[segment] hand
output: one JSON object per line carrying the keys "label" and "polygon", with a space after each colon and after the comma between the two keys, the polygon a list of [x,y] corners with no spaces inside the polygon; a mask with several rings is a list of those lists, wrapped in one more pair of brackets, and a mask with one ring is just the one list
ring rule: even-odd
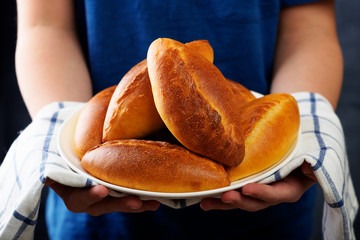
{"label": "hand", "polygon": [[142,212],[150,210],[153,211],[157,210],[160,204],[156,201],[141,201],[138,197],[134,196],[130,196],[119,198],[108,196],[109,190],[104,186],[100,185],[94,186],[90,188],[76,188],[63,185],[54,181],[50,179],[47,179],[46,184],[54,190],[63,200],[65,204],[69,211],[77,213],[84,212],[89,214],[93,216],[98,216],[106,213],[117,212]]}
{"label": "hand", "polygon": [[305,191],[312,186],[316,182],[316,178],[313,173],[309,164],[304,163],[301,167],[293,171],[290,175],[279,181],[269,184],[265,184],[251,183],[244,186],[239,190],[234,190],[223,193],[220,199],[209,198],[201,200],[201,208],[206,211],[216,209],[227,210],[239,208],[248,211],[258,211],[283,202],[294,202],[298,201]]}

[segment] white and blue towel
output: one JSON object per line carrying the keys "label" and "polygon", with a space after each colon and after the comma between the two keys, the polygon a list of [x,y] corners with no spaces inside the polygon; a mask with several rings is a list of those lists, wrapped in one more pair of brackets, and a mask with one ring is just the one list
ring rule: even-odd
{"label": "white and blue towel", "polygon": [[[32,122],[19,136],[13,143],[0,168],[0,239],[32,239],[37,221],[42,190],[47,177],[66,185],[76,187],[87,187],[94,184],[91,180],[72,171],[61,157],[57,148],[57,136],[62,123],[76,111],[84,103],[68,102],[61,102],[51,104],[43,108]],[[301,131],[302,135],[300,145],[296,154],[290,162],[272,175],[260,182],[269,183],[284,178],[293,170],[301,165],[304,161],[310,163],[324,194],[323,223],[323,233],[324,239],[355,239],[353,227],[353,223],[358,209],[358,203],[351,178],[345,145],[345,141],[341,123],[327,100],[319,94],[302,92],[293,94],[299,105],[301,117]],[[175,208],[187,206],[196,203],[185,200],[168,200],[161,203]]]}

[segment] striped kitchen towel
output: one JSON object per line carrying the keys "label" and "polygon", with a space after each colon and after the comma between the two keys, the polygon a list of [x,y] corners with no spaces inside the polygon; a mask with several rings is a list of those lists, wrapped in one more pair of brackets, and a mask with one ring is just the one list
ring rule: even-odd
{"label": "striped kitchen towel", "polygon": [[[84,103],[70,102],[59,102],[50,104],[42,109],[33,121],[19,136],[13,143],[0,168],[0,239],[32,239],[39,210],[41,194],[46,178],[50,178],[65,185],[76,187],[86,187],[96,184],[89,179],[72,171],[60,155],[57,146],[57,136],[62,123],[79,109]],[[331,106],[325,98],[318,94],[302,92],[293,94],[299,105],[301,117],[301,141],[297,152],[291,161],[272,175],[260,182],[269,183],[283,178],[305,161],[310,163],[324,194],[323,225],[323,233],[324,239],[355,239],[353,228],[353,224],[358,208],[358,204],[351,178],[345,145],[345,141],[341,124]],[[185,207],[199,202],[202,199],[182,200],[157,199],[162,203],[174,208]]]}

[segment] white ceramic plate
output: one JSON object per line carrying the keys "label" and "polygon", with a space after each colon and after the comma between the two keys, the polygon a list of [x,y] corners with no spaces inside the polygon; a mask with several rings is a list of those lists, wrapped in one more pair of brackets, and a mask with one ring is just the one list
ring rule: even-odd
{"label": "white ceramic plate", "polygon": [[235,189],[237,189],[249,183],[257,182],[271,175],[291,160],[296,152],[300,141],[300,131],[298,137],[286,155],[274,165],[258,173],[248,177],[232,182],[230,186],[211,190],[195,192],[179,193],[169,193],[145,191],[118,186],[103,181],[94,177],[86,172],[81,166],[80,161],[75,152],[73,142],[76,123],[81,109],[80,107],[76,112],[65,121],[61,127],[58,137],[58,147],[60,154],[72,170],[90,179],[95,182],[118,192],[130,195],[136,195],[141,197],[145,197],[149,199],[163,198],[166,199],[184,199],[212,197],[220,196],[224,192]]}

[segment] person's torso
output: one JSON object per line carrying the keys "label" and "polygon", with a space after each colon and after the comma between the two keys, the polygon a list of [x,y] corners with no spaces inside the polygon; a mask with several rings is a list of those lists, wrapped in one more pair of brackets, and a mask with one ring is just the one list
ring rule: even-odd
{"label": "person's torso", "polygon": [[[200,39],[207,39],[214,49],[214,63],[226,77],[241,83],[248,88],[264,94],[268,93],[271,80],[278,19],[281,7],[280,0],[249,0],[244,1],[234,0],[230,1],[216,0],[175,0],[169,1],[157,0],[141,1],[143,0],[121,1],[82,0],[77,2],[79,30],[89,67],[95,93],[105,88],[119,83],[122,77],[136,64],[146,58],[147,50],[152,41],[160,37],[172,38],[181,42],[188,42]],[[297,204],[283,204],[255,213],[249,213],[241,210],[204,212],[197,206],[177,210],[162,206],[160,210],[153,213],[133,214],[115,213],[96,218],[83,214],[70,213],[56,194],[50,193],[47,205],[47,219],[49,226],[49,234],[60,240],[63,232],[69,237],[72,232],[77,236],[84,234],[106,234],[133,239],[137,239],[152,235],[160,239],[182,239],[192,237],[196,239],[202,238],[219,239],[237,237],[241,235],[249,236],[275,234],[281,239],[282,233],[286,235],[291,234],[294,226],[304,229],[303,235],[308,236],[315,192],[310,190]],[[284,1],[300,3],[308,0],[284,0]],[[304,237],[297,232],[296,236]]]}
{"label": "person's torso", "polygon": [[204,39],[208,40],[214,50],[214,63],[226,77],[241,83],[250,89],[262,93],[267,93],[271,78],[278,19],[280,8],[279,0],[226,1],[220,0],[180,0],[166,1],[158,0],[144,1],[140,0],[126,1],[109,1],[87,0],[82,3],[83,13],[81,17],[84,21],[80,25],[83,38],[87,45],[87,55],[95,93],[111,85],[117,84],[128,70],[142,60],[146,58],[147,50],[152,41],[163,36],[185,43],[195,40]]}

